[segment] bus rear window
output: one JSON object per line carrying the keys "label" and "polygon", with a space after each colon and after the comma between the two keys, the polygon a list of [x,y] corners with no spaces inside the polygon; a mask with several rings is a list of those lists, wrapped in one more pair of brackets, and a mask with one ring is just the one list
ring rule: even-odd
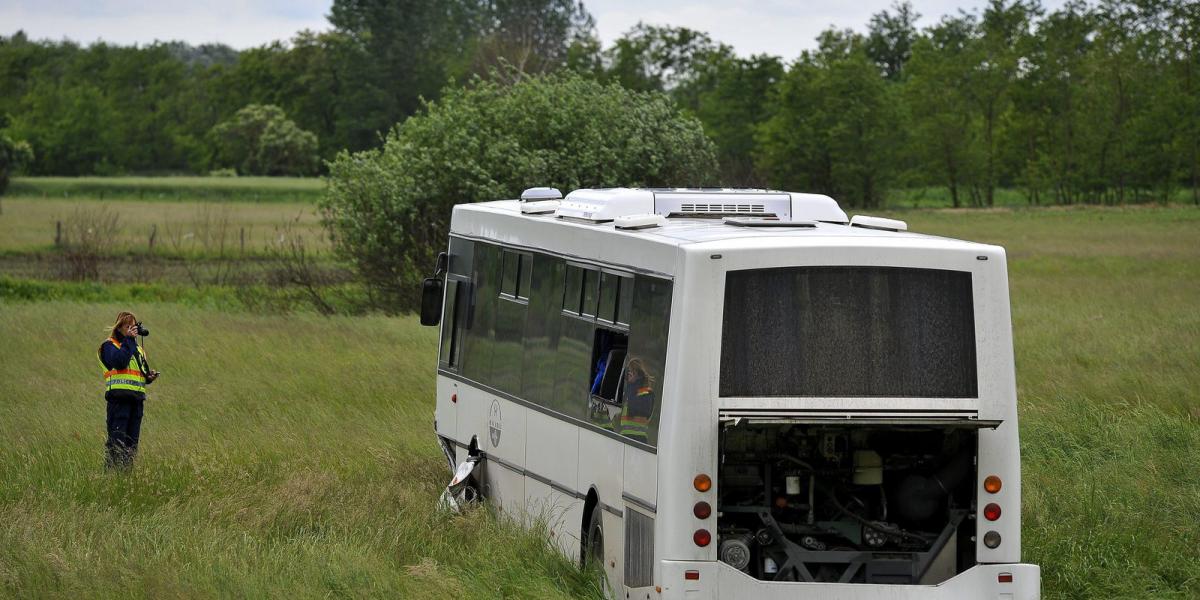
{"label": "bus rear window", "polygon": [[973,301],[970,272],[911,268],[871,267],[792,267],[733,271],[726,275],[719,390],[722,397],[977,397]]}

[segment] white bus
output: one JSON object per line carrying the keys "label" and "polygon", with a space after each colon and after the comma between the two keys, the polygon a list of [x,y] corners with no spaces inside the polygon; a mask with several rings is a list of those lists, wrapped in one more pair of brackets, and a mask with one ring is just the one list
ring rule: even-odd
{"label": "white bus", "polygon": [[467,460],[478,465],[471,482],[494,508],[517,519],[545,518],[556,543],[571,558],[601,566],[613,598],[1032,599],[1040,596],[1040,568],[1020,561],[1020,474],[1015,381],[1005,252],[999,247],[911,233],[900,220],[848,216],[828,196],[759,190],[583,188],[562,198],[553,188],[532,188],[521,199],[458,205],[453,212],[448,250],[436,278],[426,282],[422,322],[441,325],[435,428],[452,467]]}

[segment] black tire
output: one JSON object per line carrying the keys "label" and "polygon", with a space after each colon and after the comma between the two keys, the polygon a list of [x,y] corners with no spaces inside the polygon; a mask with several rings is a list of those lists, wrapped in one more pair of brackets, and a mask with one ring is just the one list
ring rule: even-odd
{"label": "black tire", "polygon": [[603,530],[600,507],[596,506],[592,509],[585,537],[582,544],[581,567],[586,570],[594,565],[603,572],[604,550]]}
{"label": "black tire", "polygon": [[591,572],[597,579],[598,587],[606,598],[611,597],[604,561],[604,538],[601,514],[603,509],[596,505],[592,510],[586,535],[582,545],[581,568],[586,572]]}

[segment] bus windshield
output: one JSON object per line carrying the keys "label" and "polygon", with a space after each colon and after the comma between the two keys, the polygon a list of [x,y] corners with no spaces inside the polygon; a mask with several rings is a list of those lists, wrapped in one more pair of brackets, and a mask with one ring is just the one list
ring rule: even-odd
{"label": "bus windshield", "polygon": [[823,266],[740,270],[726,273],[719,389],[722,397],[874,397],[975,398],[977,390],[973,299],[970,272],[914,268],[846,266]]}

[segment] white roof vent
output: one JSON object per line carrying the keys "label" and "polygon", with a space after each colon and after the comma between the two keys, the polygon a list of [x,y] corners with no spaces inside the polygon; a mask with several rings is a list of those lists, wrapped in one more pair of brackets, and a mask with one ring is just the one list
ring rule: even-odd
{"label": "white roof vent", "polygon": [[666,224],[666,217],[656,214],[642,214],[638,215],[626,215],[613,218],[614,228],[626,230],[636,230],[649,228],[660,227]]}
{"label": "white roof vent", "polygon": [[560,217],[597,222],[611,221],[620,216],[654,213],[654,194],[648,190],[625,188],[609,188],[607,189],[583,189],[572,191],[560,204],[555,214]]}
{"label": "white roof vent", "polygon": [[863,215],[855,215],[850,221],[850,226],[889,231],[907,231],[907,225],[904,221],[886,218]]}
{"label": "white roof vent", "polygon": [[655,188],[649,189],[610,188],[606,189],[583,189],[572,191],[560,203],[555,213],[559,217],[587,221],[595,223],[612,221],[618,217],[628,215],[658,214],[667,217],[771,217],[783,221],[815,221],[845,224],[849,220],[834,199],[823,195],[760,190],[705,188]]}
{"label": "white roof vent", "polygon": [[521,195],[521,212],[524,214],[543,214],[553,212],[558,208],[562,194],[557,188],[545,187],[537,187],[524,190]]}
{"label": "white roof vent", "polygon": [[655,190],[655,212],[669,216],[685,217],[689,216],[710,217],[744,215],[773,216],[779,219],[790,220],[792,213],[792,205],[790,195],[784,192],[771,192],[763,190],[701,189],[677,189],[673,190]]}
{"label": "white roof vent", "polygon": [[524,190],[521,195],[521,201],[533,201],[558,200],[562,198],[562,194],[557,188],[547,187],[535,187]]}
{"label": "white roof vent", "polygon": [[797,220],[787,221],[771,218],[749,217],[724,217],[723,222],[727,225],[741,227],[777,229],[780,228],[815,228],[818,224],[813,221],[801,221]]}

